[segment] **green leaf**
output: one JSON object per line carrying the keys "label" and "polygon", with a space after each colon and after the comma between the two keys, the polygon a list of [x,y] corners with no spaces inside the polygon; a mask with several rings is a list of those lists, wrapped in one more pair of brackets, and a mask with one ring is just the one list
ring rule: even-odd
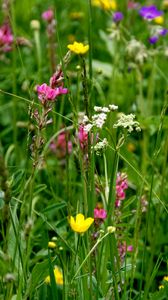
{"label": "green leaf", "polygon": [[51,211],[56,211],[61,209],[67,206],[67,203],[65,202],[59,202],[61,203],[57,203],[50,205],[52,206],[49,206],[42,211],[44,213],[46,213],[47,211],[47,213]]}

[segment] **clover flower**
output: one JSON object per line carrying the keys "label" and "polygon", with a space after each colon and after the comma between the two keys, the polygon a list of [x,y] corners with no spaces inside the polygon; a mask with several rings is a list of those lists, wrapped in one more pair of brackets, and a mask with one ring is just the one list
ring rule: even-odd
{"label": "clover flower", "polygon": [[84,45],[83,43],[79,43],[75,41],[74,42],[73,44],[70,44],[67,46],[70,51],[76,53],[74,54],[78,54],[82,55],[86,53],[89,49],[89,45]]}
{"label": "clover flower", "polygon": [[94,221],[94,219],[90,217],[85,219],[83,214],[79,213],[78,215],[77,213],[75,220],[73,216],[70,216],[69,219],[69,223],[72,230],[78,233],[83,233],[87,231]]}
{"label": "clover flower", "polygon": [[[61,285],[63,285],[63,276],[62,272],[58,266],[55,266],[54,271],[54,275],[56,284]],[[44,281],[45,281],[46,284],[50,284],[51,282],[50,276],[47,276]]]}
{"label": "clover flower", "polygon": [[154,5],[149,6],[151,5],[147,6],[140,7],[142,8],[139,11],[140,17],[141,15],[144,19],[149,20],[151,20],[156,18],[162,16],[163,12],[162,11],[158,11],[157,7]]}
{"label": "clover flower", "polygon": [[126,115],[123,113],[122,113],[117,122],[117,124],[116,122],[113,126],[113,128],[123,127],[121,128],[127,129],[130,134],[134,129],[137,131],[141,131],[141,129],[139,124],[140,123],[134,120],[135,119],[135,115],[132,114]]}
{"label": "clover flower", "polygon": [[92,0],[92,5],[99,7],[105,10],[116,10],[117,6],[116,1],[114,0]]}

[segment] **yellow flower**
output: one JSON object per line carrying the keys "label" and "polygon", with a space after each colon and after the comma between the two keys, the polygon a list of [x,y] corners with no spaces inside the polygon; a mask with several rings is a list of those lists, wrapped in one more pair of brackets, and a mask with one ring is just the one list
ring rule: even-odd
{"label": "yellow flower", "polygon": [[86,232],[94,221],[94,219],[92,218],[88,218],[84,219],[84,215],[80,213],[76,215],[76,219],[73,218],[75,217],[70,216],[69,218],[69,222],[71,227],[75,232],[82,233]]}
{"label": "yellow flower", "polygon": [[74,42],[73,44],[70,44],[66,47],[68,47],[68,49],[77,54],[85,54],[89,49],[89,45],[84,45],[83,43],[79,43],[75,41]]}
{"label": "yellow flower", "polygon": [[[61,285],[63,285],[63,275],[61,270],[60,272],[60,269],[56,266],[55,265],[54,271],[54,275],[56,284]],[[51,280],[50,281],[50,276],[47,276],[45,279],[45,283],[48,284],[50,284]]]}
{"label": "yellow flower", "polygon": [[114,0],[92,0],[92,5],[99,7],[100,7],[105,10],[116,10],[117,6],[116,1]]}
{"label": "yellow flower", "polygon": [[48,244],[48,248],[54,249],[55,247],[56,249],[56,243],[55,242],[49,241]]}
{"label": "yellow flower", "polygon": [[164,276],[163,279],[164,281],[168,281],[168,276]]}
{"label": "yellow flower", "polygon": [[164,287],[165,286],[161,285],[160,284],[159,289],[163,289]]}
{"label": "yellow flower", "polygon": [[155,18],[154,19],[155,23],[159,25],[162,25],[164,22],[164,17],[163,16],[159,16]]}

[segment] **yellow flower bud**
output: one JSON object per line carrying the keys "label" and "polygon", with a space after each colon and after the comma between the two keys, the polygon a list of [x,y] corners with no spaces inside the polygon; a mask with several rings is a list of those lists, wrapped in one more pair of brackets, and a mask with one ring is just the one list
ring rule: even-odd
{"label": "yellow flower bud", "polygon": [[107,232],[110,233],[114,233],[116,231],[116,227],[112,226],[108,226],[107,228]]}
{"label": "yellow flower bud", "polygon": [[34,30],[39,30],[40,28],[40,22],[37,20],[32,20],[30,24],[31,28]]}
{"label": "yellow flower bud", "polygon": [[52,249],[56,248],[56,243],[52,241],[49,241],[48,244],[48,248],[51,248]]}

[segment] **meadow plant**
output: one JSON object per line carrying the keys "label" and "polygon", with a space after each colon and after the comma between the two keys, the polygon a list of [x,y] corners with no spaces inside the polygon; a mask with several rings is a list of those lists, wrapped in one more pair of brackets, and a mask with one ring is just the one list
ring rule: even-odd
{"label": "meadow plant", "polygon": [[0,16],[0,159],[0,299],[11,300],[70,300],[74,299],[113,300],[161,300],[168,299],[167,220],[167,201],[168,187],[167,183],[168,131],[167,63],[168,49],[167,45],[168,31],[167,25],[168,5],[167,1],[116,1],[112,0],[66,1],[11,1],[3,0]]}

